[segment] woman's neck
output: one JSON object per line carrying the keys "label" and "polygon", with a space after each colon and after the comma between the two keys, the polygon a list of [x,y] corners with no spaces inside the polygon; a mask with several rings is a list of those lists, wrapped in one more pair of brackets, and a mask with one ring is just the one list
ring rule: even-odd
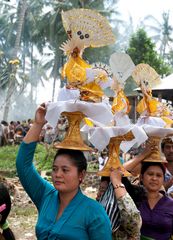
{"label": "woman's neck", "polygon": [[163,196],[160,192],[153,192],[149,193],[148,191],[147,196],[148,202],[151,209],[153,209],[157,203]]}
{"label": "woman's neck", "polygon": [[57,220],[60,218],[63,213],[64,210],[75,196],[77,194],[78,190],[77,188],[76,190],[72,191],[74,192],[69,192],[63,193],[65,192],[59,192],[59,198],[60,204],[57,216]]}
{"label": "woman's neck", "polygon": [[59,192],[59,195],[60,205],[67,206],[77,193],[78,191],[78,189],[73,190],[75,191],[69,192]]}
{"label": "woman's neck", "polygon": [[150,199],[156,199],[160,197],[160,193],[159,192],[155,192],[149,193],[148,191],[147,196],[147,198]]}

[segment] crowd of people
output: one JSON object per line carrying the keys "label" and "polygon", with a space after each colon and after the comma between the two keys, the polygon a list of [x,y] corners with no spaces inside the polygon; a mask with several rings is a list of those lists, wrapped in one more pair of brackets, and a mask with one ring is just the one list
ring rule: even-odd
{"label": "crowd of people", "polygon": [[[8,123],[7,121],[2,120],[0,124],[0,146],[10,145],[19,144],[21,143],[24,137],[32,125],[33,124],[33,120],[31,119],[21,121],[12,121]],[[63,140],[65,135],[68,128],[68,123],[67,119],[63,116],[62,115],[58,121],[56,128],[54,128],[49,124],[48,123],[44,125],[40,134],[39,138],[39,142],[50,144],[55,141],[61,141]]]}
{"label": "crowd of people", "polygon": [[9,122],[2,120],[0,124],[0,146],[11,145],[15,144],[19,144],[23,139],[23,137],[24,137],[31,126],[33,121],[30,119],[26,120],[28,121],[25,120],[21,122],[19,121],[11,121]]}
{"label": "crowd of people", "polygon": [[[58,135],[45,120],[46,109],[43,103],[36,111],[35,118],[29,126],[22,139],[16,161],[17,170],[19,178],[25,190],[34,203],[38,210],[38,220],[36,226],[36,233],[37,239],[65,239],[82,239],[95,240],[99,239],[134,240],[170,240],[173,234],[173,137],[167,137],[162,140],[161,147],[162,153],[166,156],[167,163],[157,162],[148,162],[142,161],[152,154],[154,146],[146,145],[142,152],[132,157],[129,161],[125,161],[121,158],[121,162],[127,171],[133,174],[131,178],[124,177],[121,169],[110,168],[110,177],[101,177],[98,192],[95,200],[91,199],[84,195],[81,190],[80,186],[84,179],[87,169],[87,160],[81,150],[62,149],[58,150],[53,160],[52,167],[52,179],[53,185],[39,175],[32,162],[35,150],[38,142],[43,141],[49,144],[57,139]],[[2,232],[2,237],[7,240],[15,238],[6,221],[7,215],[4,221],[2,215],[6,208],[9,200],[3,199],[0,203],[0,216]],[[100,163],[102,168],[106,163],[108,152],[108,148],[102,152]],[[93,151],[92,159],[100,158],[98,151]],[[63,119],[64,128],[63,129],[65,133],[69,124]],[[4,233],[12,234],[9,239]],[[58,140],[62,140],[62,134]],[[4,195],[0,194],[0,198]]]}
{"label": "crowd of people", "polygon": [[41,132],[46,122],[45,119],[46,109],[44,104],[37,109],[34,122],[24,138],[19,150],[17,158],[17,169],[19,178],[24,188],[38,209],[39,215],[36,227],[36,233],[37,239],[88,239],[92,240],[101,239],[131,240],[136,239],[165,240],[170,240],[173,234],[173,201],[171,197],[171,191],[173,179],[173,172],[172,168],[173,156],[173,138],[165,138],[162,142],[162,150],[167,160],[167,165],[160,162],[143,162],[144,159],[152,153],[152,148],[149,144],[142,152],[123,164],[126,169],[135,177],[138,176],[138,181],[134,183],[131,179],[124,177],[121,169],[110,169],[110,177],[102,177],[100,183],[97,196],[95,201],[85,196],[81,191],[80,186],[85,176],[87,168],[87,161],[81,150],[59,149],[55,155],[52,166],[52,178],[53,186],[38,174],[32,162],[36,146]]}

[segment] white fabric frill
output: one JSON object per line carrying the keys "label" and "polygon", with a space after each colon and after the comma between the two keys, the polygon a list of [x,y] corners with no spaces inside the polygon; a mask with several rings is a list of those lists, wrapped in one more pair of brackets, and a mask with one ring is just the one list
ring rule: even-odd
{"label": "white fabric frill", "polygon": [[132,146],[133,147],[135,145],[138,147],[148,139],[148,137],[144,131],[142,127],[133,125],[127,125],[129,126],[121,127],[116,126],[108,127],[94,127],[89,129],[89,135],[88,140],[100,151],[101,151],[109,144],[110,140],[110,138],[123,135],[129,132],[131,130],[134,136],[134,139],[130,141],[122,141],[120,147],[120,149],[124,152],[128,152]]}
{"label": "white fabric frill", "polygon": [[119,126],[125,126],[131,124],[131,122],[129,116],[123,112],[118,112],[116,113],[115,113],[113,118],[116,124],[114,125]]}
{"label": "white fabric frill", "polygon": [[79,99],[80,95],[80,93],[79,89],[68,89],[65,87],[61,88],[60,87],[58,94],[57,101],[62,101],[75,100]]}
{"label": "white fabric frill", "polygon": [[58,100],[57,102],[53,102],[48,104],[47,107],[47,112],[45,117],[51,126],[56,127],[59,118],[61,113],[64,112],[73,112],[78,111],[82,112],[85,116],[97,121],[106,125],[110,123],[113,119],[113,115],[111,110],[111,106],[107,101],[99,102],[101,103],[96,103],[81,101],[78,98],[78,91],[62,88],[59,93]]}
{"label": "white fabric frill", "polygon": [[165,128],[158,126],[154,126],[146,124],[145,123],[142,127],[143,129],[149,137],[152,136],[163,138],[169,135],[172,135],[173,133],[173,128]]}
{"label": "white fabric frill", "polygon": [[143,126],[145,124],[153,126],[156,126],[164,128],[166,125],[165,120],[164,122],[161,118],[157,117],[145,116],[140,116],[140,117],[137,122],[136,125],[139,126]]}

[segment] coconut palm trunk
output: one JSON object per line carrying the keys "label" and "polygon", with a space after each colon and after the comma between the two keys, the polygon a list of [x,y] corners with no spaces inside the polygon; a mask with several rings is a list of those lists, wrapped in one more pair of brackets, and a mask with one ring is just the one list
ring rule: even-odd
{"label": "coconut palm trunk", "polygon": [[[27,0],[20,0],[18,4],[18,14],[17,21],[18,21],[16,34],[16,38],[12,54],[11,60],[13,60],[17,59],[17,55],[20,48],[20,43],[22,31],[23,26],[25,18],[25,15],[27,7]],[[8,64],[11,64],[11,73],[9,79],[9,83],[6,96],[4,109],[3,118],[5,120],[9,119],[8,118],[11,103],[11,99],[14,93],[16,86],[16,78],[17,64],[13,62]]]}

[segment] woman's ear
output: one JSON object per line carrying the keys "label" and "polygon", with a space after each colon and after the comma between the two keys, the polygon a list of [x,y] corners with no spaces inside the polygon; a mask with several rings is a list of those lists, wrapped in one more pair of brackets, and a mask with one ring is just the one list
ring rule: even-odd
{"label": "woman's ear", "polygon": [[83,171],[79,173],[79,182],[82,183],[86,174],[86,171],[84,169]]}
{"label": "woman's ear", "polygon": [[143,177],[140,173],[139,180],[141,185],[143,185]]}

